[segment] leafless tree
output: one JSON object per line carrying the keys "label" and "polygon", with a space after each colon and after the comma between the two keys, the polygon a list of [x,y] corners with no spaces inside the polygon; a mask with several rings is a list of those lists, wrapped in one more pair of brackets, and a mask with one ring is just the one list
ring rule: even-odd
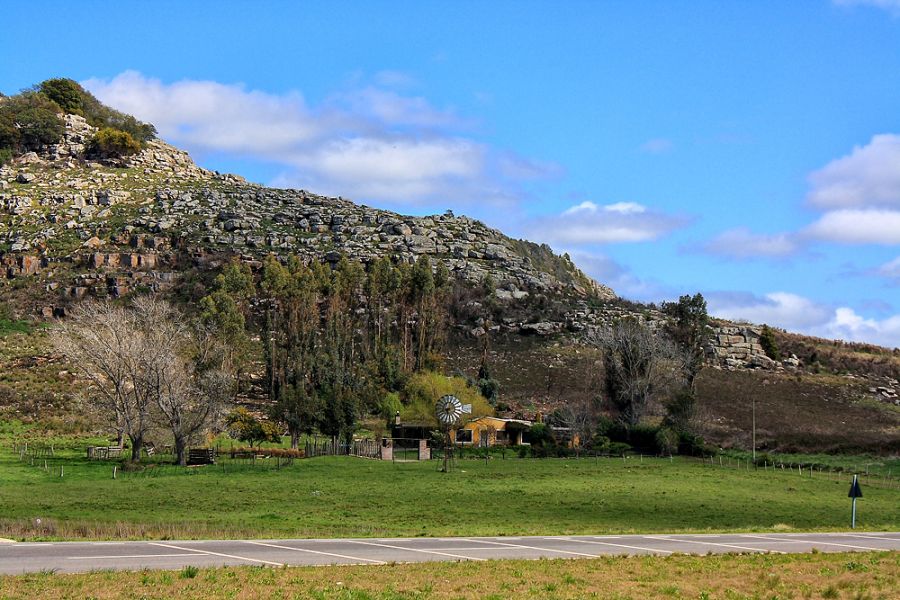
{"label": "leafless tree", "polygon": [[659,401],[666,395],[673,385],[677,385],[683,377],[683,355],[672,342],[662,332],[654,331],[637,320],[629,318],[621,320],[605,330],[596,330],[589,333],[586,339],[601,350],[605,369],[604,386],[606,394],[624,424],[630,428],[638,424],[654,403]]}
{"label": "leafless tree", "polygon": [[182,315],[165,301],[149,297],[136,299],[131,309],[106,303],[86,302],[76,307],[54,336],[56,346],[90,382],[91,399],[100,412],[128,436],[132,444],[132,461],[139,461],[146,434],[157,420],[173,433],[178,464],[186,464],[186,446],[222,413],[221,408],[231,393],[231,378],[221,367],[223,353],[217,352],[215,343],[207,332],[189,327]]}
{"label": "leafless tree", "polygon": [[576,453],[580,452],[581,447],[590,443],[596,430],[600,413],[600,408],[597,403],[588,399],[580,399],[569,402],[558,410],[557,417],[560,424],[569,430]]}
{"label": "leafless tree", "polygon": [[90,399],[99,412],[107,417],[120,436],[127,435],[132,443],[132,461],[139,461],[144,439],[153,424],[151,419],[154,400],[147,392],[141,364],[145,359],[136,313],[106,302],[86,302],[74,307],[67,320],[54,333],[54,342],[56,347],[89,383]]}

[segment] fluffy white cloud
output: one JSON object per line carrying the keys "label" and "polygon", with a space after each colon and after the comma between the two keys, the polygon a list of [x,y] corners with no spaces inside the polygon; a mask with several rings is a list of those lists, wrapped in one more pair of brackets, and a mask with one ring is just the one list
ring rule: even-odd
{"label": "fluffy white cloud", "polygon": [[875,135],[867,145],[854,147],[850,154],[832,161],[820,169],[810,174],[808,179],[811,187],[806,200],[812,205],[824,209],[869,207],[900,207],[900,136],[892,134]]}
{"label": "fluffy white cloud", "polygon": [[804,235],[813,238],[828,241],[851,244],[880,244],[887,245],[900,244],[900,211],[871,209],[846,209],[827,212],[803,231]]}
{"label": "fluffy white cloud", "polygon": [[653,211],[638,203],[622,202],[602,206],[587,200],[564,211],[559,215],[537,219],[528,227],[530,233],[535,239],[563,244],[594,244],[653,241],[686,224],[684,218]]}
{"label": "fluffy white cloud", "polygon": [[773,292],[761,297],[750,293],[736,292],[714,292],[706,295],[710,315],[733,320],[742,320],[757,324],[767,324],[824,338],[873,343],[889,347],[900,347],[900,314],[881,319],[865,318],[849,307],[830,307],[799,295],[785,292]]}
{"label": "fluffy white cloud", "polygon": [[453,199],[455,203],[508,204],[510,199],[520,194],[521,182],[553,176],[559,166],[496,150],[465,135],[471,125],[450,109],[435,108],[423,97],[402,94],[391,88],[408,87],[414,82],[400,72],[380,72],[374,78],[376,85],[365,85],[333,94],[314,107],[298,92],[273,94],[247,89],[244,85],[190,80],[166,83],[130,70],[110,80],[90,79],[83,84],[104,102],[156,125],[162,138],[195,153],[223,152],[279,164],[285,170],[275,178],[274,185],[311,187],[314,191],[391,204],[424,204]]}
{"label": "fluffy white cloud", "polygon": [[789,328],[803,330],[827,322],[829,312],[826,308],[802,296],[785,292],[773,292],[761,297],[747,293],[726,293],[718,292],[707,295],[709,313],[719,317],[734,320],[743,320],[759,324],[764,323]]}
{"label": "fluffy white cloud", "polygon": [[768,258],[781,258],[795,254],[800,247],[795,236],[787,233],[768,235],[754,234],[746,228],[737,228],[724,232],[702,246],[703,250],[712,254],[739,259]]}
{"label": "fluffy white cloud", "polygon": [[881,320],[862,317],[851,308],[841,307],[836,309],[832,317],[828,322],[813,330],[814,334],[825,338],[874,343],[891,348],[900,348],[900,315],[894,315]]}

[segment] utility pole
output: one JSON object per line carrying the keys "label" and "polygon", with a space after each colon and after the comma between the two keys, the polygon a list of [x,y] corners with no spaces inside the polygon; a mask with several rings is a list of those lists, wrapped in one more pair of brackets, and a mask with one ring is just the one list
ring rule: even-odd
{"label": "utility pole", "polygon": [[752,459],[755,465],[756,459],[756,429],[755,406],[755,393],[752,397]]}

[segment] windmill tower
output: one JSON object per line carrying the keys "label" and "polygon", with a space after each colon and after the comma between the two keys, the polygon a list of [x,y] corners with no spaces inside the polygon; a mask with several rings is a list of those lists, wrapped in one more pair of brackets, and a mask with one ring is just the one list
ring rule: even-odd
{"label": "windmill tower", "polygon": [[442,472],[449,472],[450,460],[454,445],[451,435],[452,429],[459,424],[463,414],[471,414],[472,408],[470,404],[463,405],[458,398],[452,395],[445,395],[438,399],[435,409],[437,419],[443,435],[443,459]]}

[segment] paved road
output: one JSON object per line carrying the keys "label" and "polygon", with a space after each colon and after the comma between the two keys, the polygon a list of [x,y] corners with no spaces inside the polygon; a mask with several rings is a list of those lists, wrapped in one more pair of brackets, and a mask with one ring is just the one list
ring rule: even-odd
{"label": "paved road", "polygon": [[381,564],[396,562],[483,560],[506,558],[532,559],[541,558],[588,558],[606,555],[691,553],[695,554],[757,552],[791,553],[808,552],[815,548],[823,552],[900,550],[900,532],[880,533],[864,533],[668,535],[496,537],[437,538],[245,540],[33,543],[0,544],[0,574],[13,574],[46,570],[65,572],[82,572],[100,569],[179,569],[188,565],[203,567],[230,565],[282,565]]}

